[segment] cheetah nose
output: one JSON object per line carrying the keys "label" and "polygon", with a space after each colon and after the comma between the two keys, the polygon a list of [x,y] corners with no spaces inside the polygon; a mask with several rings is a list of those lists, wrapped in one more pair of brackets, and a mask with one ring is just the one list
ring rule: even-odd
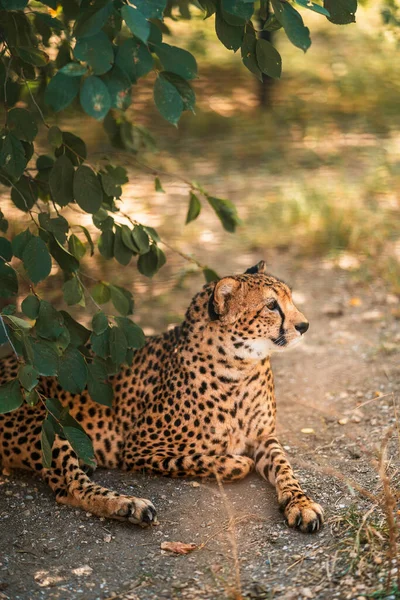
{"label": "cheetah nose", "polygon": [[307,322],[302,322],[300,323],[295,325],[295,329],[300,332],[301,336],[302,335],[309,329],[309,323]]}

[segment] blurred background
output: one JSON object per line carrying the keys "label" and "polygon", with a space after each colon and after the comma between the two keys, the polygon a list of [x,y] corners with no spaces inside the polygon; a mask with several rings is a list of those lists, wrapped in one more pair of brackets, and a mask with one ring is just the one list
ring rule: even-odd
{"label": "blurred background", "polygon": [[[117,268],[114,261],[107,262],[98,254],[87,264],[88,288],[92,278],[119,282],[134,291],[137,305],[137,319],[149,334],[181,319],[191,294],[203,284],[202,270],[173,250],[191,255],[222,275],[244,269],[264,257],[272,272],[293,273],[315,260],[333,269],[332,273],[349,272],[352,281],[362,285],[378,282],[392,293],[400,293],[399,191],[400,183],[400,71],[397,58],[398,33],[382,19],[383,2],[366,2],[358,8],[356,24],[337,26],[311,11],[301,11],[311,31],[312,46],[306,54],[291,45],[282,31],[273,32],[273,41],[283,58],[283,78],[262,85],[242,64],[240,54],[227,51],[215,36],[212,19],[203,22],[202,13],[193,9],[191,23],[167,21],[173,36],[166,36],[166,42],[189,49],[199,61],[199,78],[193,82],[197,96],[196,115],[185,112],[177,129],[164,121],[155,108],[152,97],[152,73],[135,87],[132,106],[128,109],[128,119],[148,129],[155,141],[136,154],[113,149],[102,125],[72,107],[61,116],[45,115],[49,122],[83,137],[88,145],[90,164],[99,166],[106,155],[129,170],[130,182],[123,187],[123,210],[139,221],[157,228],[168,247],[163,246],[169,262],[152,281],[145,278],[134,268]],[[190,187],[181,178],[201,184],[211,195],[228,198],[236,204],[243,224],[234,235],[225,232],[209,207],[205,206],[197,221],[185,226]],[[0,205],[10,222],[12,235],[27,226],[21,212],[13,209],[6,188],[1,188]],[[61,280],[56,270],[49,283],[52,301],[62,303]],[[90,215],[71,212],[70,221],[86,225],[94,231]],[[154,175],[158,175],[165,193],[155,192]],[[81,321],[89,318],[83,309],[74,310]],[[46,153],[45,131],[42,138],[41,150]]]}

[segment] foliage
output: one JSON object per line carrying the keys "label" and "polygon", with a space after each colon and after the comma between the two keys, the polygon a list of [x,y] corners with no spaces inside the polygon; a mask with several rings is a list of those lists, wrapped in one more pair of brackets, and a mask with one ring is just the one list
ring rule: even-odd
{"label": "foliage", "polygon": [[[41,376],[57,376],[60,387],[73,394],[81,394],[86,388],[94,400],[107,406],[112,404],[112,388],[109,380],[145,341],[142,330],[130,319],[135,303],[130,291],[106,281],[97,281],[87,290],[82,264],[84,258],[98,251],[104,259],[126,266],[135,258],[140,273],[151,278],[164,264],[166,259],[155,230],[123,214],[120,209],[122,186],[128,182],[127,170],[110,162],[98,168],[88,162],[85,140],[46,121],[41,105],[48,115],[79,105],[88,116],[104,121],[104,126],[114,146],[136,153],[153,142],[149,131],[127,120],[125,113],[131,102],[133,88],[140,79],[154,72],[154,102],[161,115],[176,126],[184,111],[195,111],[195,94],[190,82],[197,78],[197,64],[193,55],[184,49],[164,42],[164,37],[170,34],[165,19],[189,18],[200,7],[181,2],[177,5],[161,0],[141,0],[132,5],[120,0],[96,0],[79,3],[69,0],[0,0],[0,98],[5,110],[5,125],[0,134],[0,182],[10,188],[12,203],[25,215],[24,229],[11,240],[0,235],[0,297],[10,300],[0,316],[0,343],[9,342],[18,359],[18,375],[14,380],[0,387],[0,413],[10,412],[24,404],[43,403],[47,412],[42,431],[42,448],[45,467],[51,465],[51,450],[55,434],[68,439],[80,458],[89,464],[94,460],[89,438],[57,399],[43,397],[38,386]],[[244,65],[261,80],[264,74],[279,79],[282,63],[279,53],[268,41],[258,38],[255,25],[265,14],[265,1],[258,7],[249,0],[198,0],[206,18],[215,15],[215,32],[226,49],[240,50]],[[263,27],[273,31],[282,27],[292,44],[306,51],[311,43],[310,33],[297,8],[311,10],[337,24],[354,22],[357,0],[324,0],[323,4],[302,0],[292,4],[284,0],[271,0],[273,12]],[[64,304],[85,308],[86,298],[91,298],[97,307],[90,329],[85,328],[65,310],[58,310],[42,296],[37,287],[49,277],[52,268],[62,272]],[[227,231],[234,232],[240,222],[235,207],[230,201],[212,196],[199,185],[189,181],[189,204],[186,222],[190,223],[200,215],[203,199],[210,205]],[[71,209],[91,214],[97,236],[71,218]],[[40,124],[47,132],[48,153],[34,156]],[[28,282],[30,291],[20,304],[23,317],[15,316],[20,277]],[[119,316],[106,315],[101,307],[110,300]],[[0,232],[7,235],[8,221],[0,209]],[[207,282],[218,277],[212,269],[202,267]],[[164,193],[159,176],[155,178],[155,191]]]}

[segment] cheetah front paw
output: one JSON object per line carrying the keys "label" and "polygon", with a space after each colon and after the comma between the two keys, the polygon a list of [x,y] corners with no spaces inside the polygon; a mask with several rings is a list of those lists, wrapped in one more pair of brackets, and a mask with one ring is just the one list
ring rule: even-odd
{"label": "cheetah front paw", "polygon": [[149,500],[142,498],[123,496],[118,499],[115,507],[113,507],[113,513],[110,517],[120,520],[125,520],[142,527],[146,527],[153,524],[156,524],[158,520],[155,508]]}
{"label": "cheetah front paw", "polygon": [[306,533],[313,533],[317,531],[322,527],[324,520],[324,512],[321,506],[313,501],[304,494],[293,494],[289,492],[284,494],[283,494],[279,501],[280,508],[283,512],[289,527],[297,528]]}

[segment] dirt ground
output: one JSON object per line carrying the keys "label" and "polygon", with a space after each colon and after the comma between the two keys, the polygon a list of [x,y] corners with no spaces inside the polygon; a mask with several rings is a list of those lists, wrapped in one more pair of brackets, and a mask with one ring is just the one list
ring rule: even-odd
{"label": "dirt ground", "polygon": [[[396,423],[395,401],[400,387],[398,298],[386,293],[380,283],[361,288],[346,271],[324,262],[306,262],[300,269],[285,254],[275,258],[274,272],[292,284],[297,303],[312,323],[302,345],[273,359],[277,391],[280,436],[306,491],[325,507],[327,522],[322,532],[309,536],[288,529],[279,513],[272,488],[254,475],[241,482],[219,488],[215,482],[181,481],[98,469],[93,479],[120,492],[151,498],[159,511],[159,526],[147,530],[115,522],[101,520],[83,512],[56,504],[50,490],[33,474],[16,472],[10,477],[0,475],[0,598],[16,600],[120,599],[124,600],[241,598],[273,598],[364,599],[384,586],[388,567],[396,577],[396,566],[387,564],[385,558],[365,559],[372,547],[368,542],[359,548],[344,526],[343,514],[363,517],[374,504],[355,489],[356,484],[376,496],[382,488],[373,459],[387,429]],[[161,551],[161,541],[179,541],[197,544],[200,548],[183,557]],[[398,485],[398,447],[395,440],[387,449],[392,484]],[[395,592],[374,597],[391,599],[399,596]],[[237,260],[232,270],[240,270]],[[334,469],[346,478],[333,474]]]}

